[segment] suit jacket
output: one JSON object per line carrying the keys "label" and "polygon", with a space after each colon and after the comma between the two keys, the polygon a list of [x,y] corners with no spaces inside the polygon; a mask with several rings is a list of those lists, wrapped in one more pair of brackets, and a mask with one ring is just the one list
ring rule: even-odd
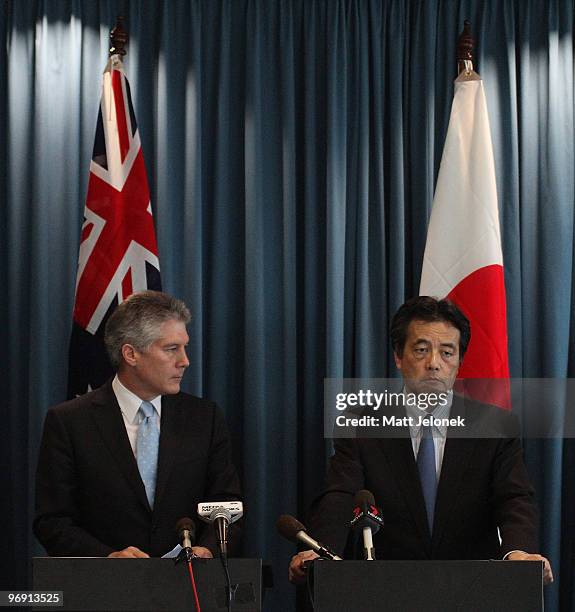
{"label": "suit jacket", "polygon": [[[348,537],[354,497],[358,490],[367,489],[373,493],[377,504],[382,510],[385,525],[374,537],[377,559],[477,559],[500,558],[512,550],[537,552],[537,513],[533,498],[534,492],[530,484],[523,460],[516,418],[508,412],[472,401],[455,398],[451,410],[451,417],[463,416],[466,424],[465,430],[449,428],[444,453],[436,500],[433,531],[430,535],[416,461],[408,428],[393,438],[336,439],[324,490],[311,506],[310,534],[348,558],[361,555]],[[497,530],[499,526],[502,539],[500,546]]]}
{"label": "suit jacket", "polygon": [[[220,501],[240,498],[239,479],[232,463],[229,436],[222,414],[213,403],[183,393],[162,397],[162,407],[157,480],[154,509],[150,508],[117,400],[110,381],[99,389],[50,409],[46,415],[36,478],[36,509],[33,531],[51,556],[104,556],[133,545],[153,556],[162,556],[179,542],[174,526],[179,519],[186,516],[194,518],[199,531],[197,545],[209,547],[215,555],[217,549],[213,529],[197,520],[197,503],[203,501]],[[231,541],[231,553],[237,543]]]}

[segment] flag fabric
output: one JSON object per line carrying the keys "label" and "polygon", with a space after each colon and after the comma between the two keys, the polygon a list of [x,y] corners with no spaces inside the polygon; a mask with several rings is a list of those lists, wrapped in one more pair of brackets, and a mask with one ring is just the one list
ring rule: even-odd
{"label": "flag fabric", "polygon": [[420,294],[448,298],[458,305],[470,321],[472,331],[470,344],[459,372],[461,379],[483,379],[483,385],[465,386],[476,399],[507,407],[509,399],[506,301],[494,158],[483,82],[475,72],[463,73],[455,82],[455,90],[450,119],[433,202],[423,263]]}
{"label": "flag fabric", "polygon": [[98,117],[80,243],[73,322],[69,359],[68,397],[74,397],[100,385],[113,373],[106,354],[103,339],[105,324],[113,309],[133,292],[148,289],[161,290],[158,254],[147,179],[139,135],[131,99],[129,84],[119,55],[112,55],[104,72],[101,102]]}

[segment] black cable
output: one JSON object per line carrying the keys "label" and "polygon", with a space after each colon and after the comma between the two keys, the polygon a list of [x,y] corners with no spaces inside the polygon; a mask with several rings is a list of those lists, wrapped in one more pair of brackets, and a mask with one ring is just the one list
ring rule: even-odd
{"label": "black cable", "polygon": [[230,575],[227,560],[227,555],[220,554],[220,558],[223,566],[226,578],[227,592],[227,608],[228,612],[232,612],[232,601],[233,593]]}
{"label": "black cable", "polygon": [[314,599],[313,588],[314,578],[313,573],[314,561],[310,562],[307,568],[306,573],[306,585],[309,598],[312,608],[314,608]]}

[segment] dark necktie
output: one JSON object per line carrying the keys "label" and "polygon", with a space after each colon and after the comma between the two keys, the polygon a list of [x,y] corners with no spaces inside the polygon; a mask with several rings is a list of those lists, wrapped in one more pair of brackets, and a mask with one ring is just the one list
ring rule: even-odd
{"label": "dark necktie", "polygon": [[417,463],[423,495],[424,497],[430,534],[433,529],[434,512],[436,496],[437,484],[434,441],[430,425],[424,425],[422,428],[422,436],[417,457]]}

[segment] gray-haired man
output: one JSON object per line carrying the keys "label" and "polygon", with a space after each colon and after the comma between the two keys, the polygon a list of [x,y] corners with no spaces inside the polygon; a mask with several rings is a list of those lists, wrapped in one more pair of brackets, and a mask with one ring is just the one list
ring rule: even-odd
{"label": "gray-haired man", "polygon": [[[189,363],[187,355],[189,311],[183,302],[161,292],[145,291],[131,296],[117,307],[106,325],[105,342],[117,375],[99,389],[50,409],[46,417],[36,479],[36,512],[33,531],[51,556],[90,556],[135,557],[161,556],[177,545],[176,522],[184,516],[194,516],[198,502],[240,498],[239,479],[232,463],[229,436],[221,413],[213,403],[180,392],[181,379]],[[218,550],[212,530],[206,527],[200,532],[194,552],[199,556],[210,557]],[[237,527],[232,535],[231,553],[237,545]]]}

